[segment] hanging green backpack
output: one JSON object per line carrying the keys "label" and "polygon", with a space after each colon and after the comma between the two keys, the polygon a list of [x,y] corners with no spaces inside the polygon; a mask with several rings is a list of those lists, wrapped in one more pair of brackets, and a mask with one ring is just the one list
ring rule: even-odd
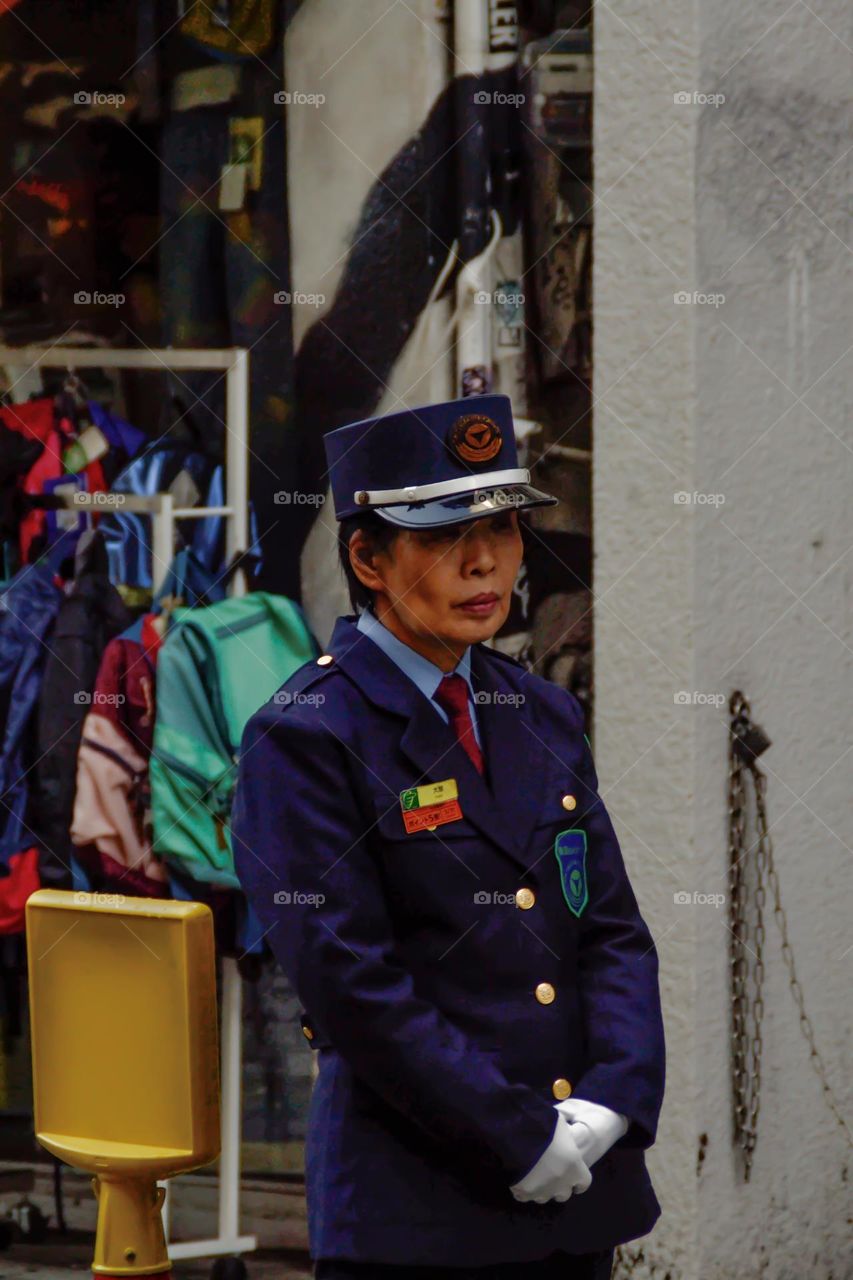
{"label": "hanging green backpack", "polygon": [[154,850],[178,871],[183,871],[197,881],[223,888],[240,888],[234,869],[229,824],[232,795],[237,773],[237,756],[244,726],[253,713],[270,698],[297,668],[318,655],[319,649],[298,605],[285,597],[260,591],[240,597],[231,597],[205,608],[175,608],[170,626],[157,658],[156,715],[150,771]]}

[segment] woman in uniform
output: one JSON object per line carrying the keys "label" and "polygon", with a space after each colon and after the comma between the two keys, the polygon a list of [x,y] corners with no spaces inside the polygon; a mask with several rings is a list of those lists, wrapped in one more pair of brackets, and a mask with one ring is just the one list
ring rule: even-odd
{"label": "woman in uniform", "polygon": [[335,430],[325,437],[342,557],[355,613],[338,619],[327,652],[295,673],[249,723],[243,738],[232,828],[236,867],[273,950],[303,1003],[303,1034],[320,1061],[310,1109],[305,1161],[310,1244],[317,1280],[522,1280],[603,1280],[611,1275],[614,1246],[648,1233],[661,1213],[643,1157],[654,1140],[664,1086],[664,1047],[656,949],[638,907],[598,784],[578,698],[487,645],[506,619],[521,559],[525,510],[557,501],[534,487],[517,461],[510,401],[490,395],[395,413]]}

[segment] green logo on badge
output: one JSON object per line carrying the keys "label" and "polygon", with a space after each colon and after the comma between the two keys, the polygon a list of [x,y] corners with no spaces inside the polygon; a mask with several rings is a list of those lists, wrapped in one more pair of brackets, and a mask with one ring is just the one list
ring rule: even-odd
{"label": "green logo on badge", "polygon": [[419,807],[418,793],[417,788],[411,788],[400,793],[400,799],[403,810],[410,810]]}
{"label": "green logo on badge", "polygon": [[575,916],[579,917],[588,904],[588,887],[585,861],[587,844],[585,831],[581,829],[569,829],[557,834],[555,841],[555,854],[560,870],[563,893],[568,906]]}

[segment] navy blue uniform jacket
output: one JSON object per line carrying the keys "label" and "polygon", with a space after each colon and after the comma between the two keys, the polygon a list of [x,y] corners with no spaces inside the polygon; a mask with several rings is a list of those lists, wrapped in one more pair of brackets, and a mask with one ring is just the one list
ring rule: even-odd
{"label": "navy blue uniform jacket", "polygon": [[[483,780],[432,703],[348,617],[340,617],[330,645],[331,662],[305,664],[248,723],[242,740],[232,828],[236,866],[272,949],[298,994],[320,1066],[311,1101],[305,1159],[311,1256],[415,1264],[472,1266],[539,1259],[557,1248],[580,1253],[609,1247],[649,1232],[661,1212],[645,1166],[644,1150],[653,1143],[664,1087],[664,1047],[656,950],[629,883],[616,836],[601,798],[578,699],[495,651],[476,644],[470,654],[489,783]],[[533,1167],[553,1137],[555,1080],[569,1081],[573,1094],[627,1115],[630,1129],[592,1169],[592,1186],[563,1204],[516,1203],[508,1188]],[[399,794],[407,788],[456,779],[463,817],[410,835],[404,827]],[[578,917],[568,907],[554,841],[566,829],[586,832],[588,903]],[[522,886],[533,890],[533,905],[521,910],[513,897]],[[540,1000],[542,983],[554,988],[549,1004]]]}

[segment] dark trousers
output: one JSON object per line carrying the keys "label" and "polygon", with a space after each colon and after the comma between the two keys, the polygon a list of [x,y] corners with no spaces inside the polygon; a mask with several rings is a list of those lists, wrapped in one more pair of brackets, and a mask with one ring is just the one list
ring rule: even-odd
{"label": "dark trousers", "polygon": [[449,1268],[424,1266],[390,1265],[327,1259],[316,1260],[314,1274],[315,1280],[610,1280],[613,1264],[614,1250],[608,1249],[600,1252],[578,1255],[558,1251],[541,1260],[530,1262],[510,1262],[474,1268]]}

